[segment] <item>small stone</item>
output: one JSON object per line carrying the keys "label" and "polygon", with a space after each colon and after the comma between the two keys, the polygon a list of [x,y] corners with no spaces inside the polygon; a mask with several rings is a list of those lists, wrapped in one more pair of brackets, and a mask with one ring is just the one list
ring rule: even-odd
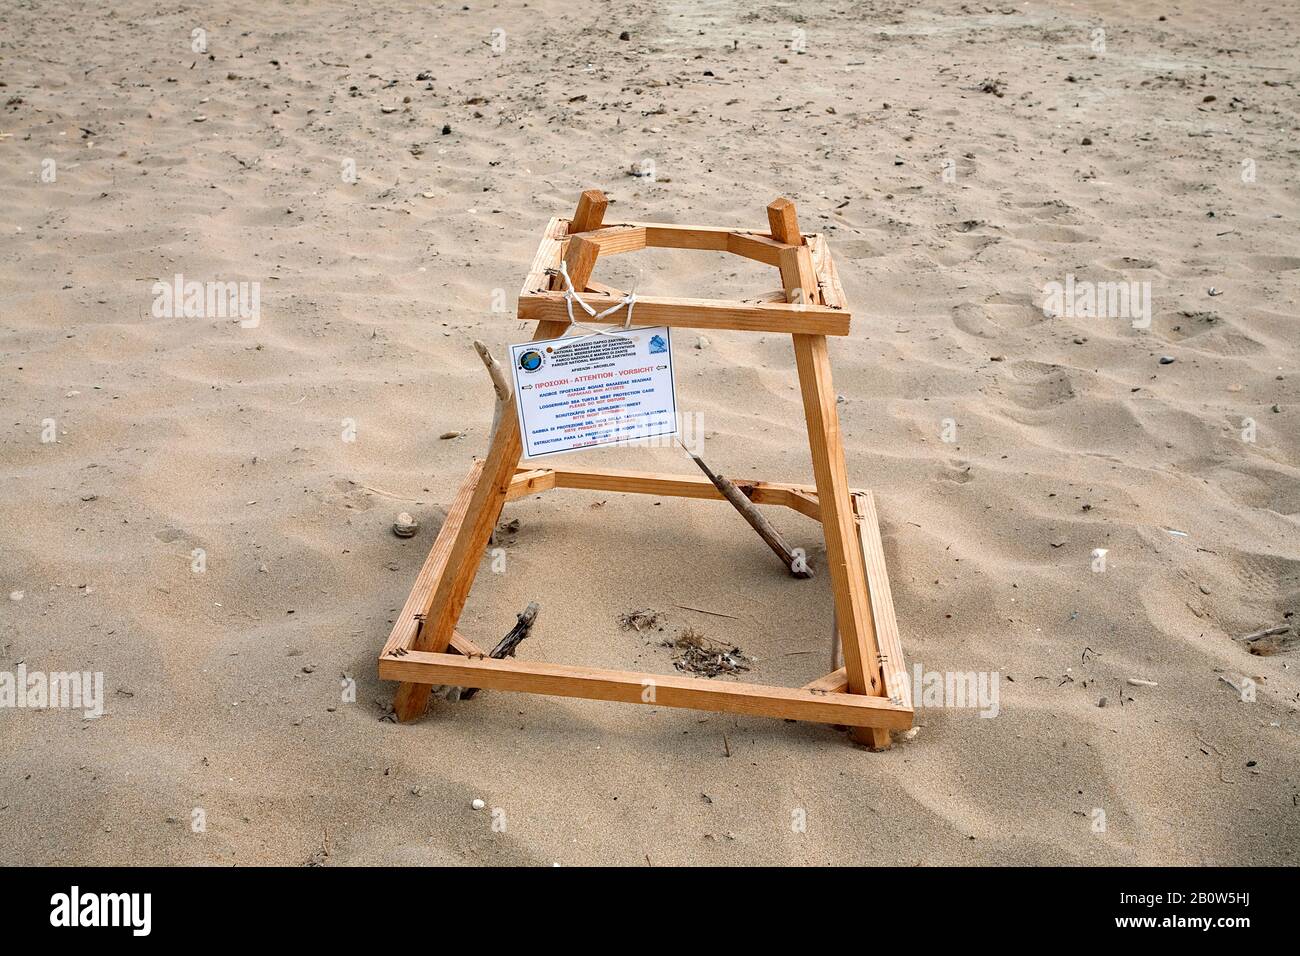
{"label": "small stone", "polygon": [[695,348],[698,350],[703,350],[709,348],[711,344],[710,340],[705,336],[699,336],[695,344]]}
{"label": "small stone", "polygon": [[475,798],[472,802],[471,805],[474,810],[483,810],[486,805],[485,801],[479,798]]}
{"label": "small stone", "polygon": [[1100,708],[1105,708],[1108,701],[1107,697],[1104,696],[1100,698],[1097,706]]}
{"label": "small stone", "polygon": [[452,430],[443,433],[439,435],[440,440],[448,440],[460,437],[463,433],[460,431]]}
{"label": "small stone", "polygon": [[423,788],[419,786],[415,786],[410,789],[412,795],[417,797],[422,797],[424,792]]}
{"label": "small stone", "polygon": [[444,124],[441,130],[441,135],[450,135],[452,131],[450,124]]}
{"label": "small stone", "polygon": [[419,527],[419,523],[413,516],[406,512],[401,512],[398,516],[392,527],[394,534],[401,538],[409,538],[414,536],[417,532]]}
{"label": "small stone", "polygon": [[314,664],[307,664],[302,667],[302,672],[305,674],[309,674],[313,673],[316,668]]}
{"label": "small stone", "polygon": [[620,32],[619,39],[621,41],[628,41],[631,39],[630,32],[626,31]]}
{"label": "small stone", "polygon": [[1159,364],[1164,365],[1168,365],[1172,364],[1176,361],[1174,357],[1165,355],[1159,358]]}
{"label": "small stone", "polygon": [[1093,144],[1092,138],[1086,136],[1081,139],[1081,145],[1085,146],[1089,146]]}

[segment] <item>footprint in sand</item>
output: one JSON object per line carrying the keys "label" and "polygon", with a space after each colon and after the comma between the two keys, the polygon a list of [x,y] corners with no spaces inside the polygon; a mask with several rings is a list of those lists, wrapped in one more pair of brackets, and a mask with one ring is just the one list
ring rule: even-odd
{"label": "footprint in sand", "polygon": [[1064,367],[1033,361],[1018,361],[1009,368],[1007,387],[1008,397],[1016,404],[1028,409],[1038,409],[1062,404],[1074,398],[1075,393],[1069,372]]}

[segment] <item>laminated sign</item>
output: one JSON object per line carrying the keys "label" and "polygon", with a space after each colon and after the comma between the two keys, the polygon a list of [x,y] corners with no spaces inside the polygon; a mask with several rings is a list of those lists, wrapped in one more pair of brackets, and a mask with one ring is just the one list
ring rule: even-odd
{"label": "laminated sign", "polygon": [[597,446],[677,434],[677,414],[669,328],[659,327],[535,341],[511,346],[514,386],[525,457],[538,457]]}

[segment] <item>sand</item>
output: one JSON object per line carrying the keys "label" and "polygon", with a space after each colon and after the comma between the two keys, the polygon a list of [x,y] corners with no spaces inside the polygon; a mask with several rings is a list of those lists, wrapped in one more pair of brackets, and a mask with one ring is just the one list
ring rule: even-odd
{"label": "sand", "polygon": [[[1248,654],[1241,635],[1290,621],[1300,601],[1300,358],[1295,8],[1266,2],[789,4],[338,3],[114,4],[0,2],[0,464],[0,669],[103,672],[106,712],[96,720],[65,708],[0,709],[0,864],[1295,864],[1300,831],[1299,656]],[[765,228],[764,205],[781,194],[796,200],[804,229],[828,235],[855,315],[851,337],[831,343],[851,478],[877,495],[905,652],[926,671],[996,673],[1000,712],[922,707],[915,735],[882,754],[855,748],[833,727],[487,692],[404,726],[384,719],[394,686],[377,680],[375,659],[471,458],[484,453],[493,400],[472,339],[498,353],[532,333],[511,314],[541,229],[592,186],[609,192],[613,217]],[[504,573],[480,572],[461,630],[488,644],[531,599],[543,608],[523,658],[673,672],[662,638],[691,626],[755,658],[748,680],[798,686],[827,670],[828,575],[793,581],[726,505],[564,491],[517,503]],[[713,466],[735,477],[812,480],[791,346],[784,335],[686,332],[677,339],[678,388]],[[720,254],[659,251],[600,264],[596,277],[657,293],[726,297],[773,288],[774,270]],[[260,321],[154,316],[154,282],[260,282]],[[1120,317],[1044,316],[1045,283],[1149,282],[1151,327]],[[575,455],[574,462],[692,473],[680,450],[630,447]],[[823,558],[817,526],[794,513],[772,514],[791,542]],[[618,615],[645,606],[667,615],[663,636],[621,631]],[[389,530],[400,510],[422,522],[410,541]],[[650,159],[654,180],[627,173]]]}

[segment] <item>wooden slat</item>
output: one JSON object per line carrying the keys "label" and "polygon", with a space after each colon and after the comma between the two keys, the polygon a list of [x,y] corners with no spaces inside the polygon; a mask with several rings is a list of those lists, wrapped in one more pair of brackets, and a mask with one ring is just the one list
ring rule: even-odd
{"label": "wooden slat", "polygon": [[[554,487],[713,500],[726,500],[716,487],[704,476],[696,476],[603,469],[572,468],[558,469],[554,471]],[[756,504],[781,505],[803,510],[792,503],[792,495],[810,490],[805,486],[740,479],[733,483]]]}
{"label": "wooden slat", "polygon": [[[880,668],[871,601],[850,493],[826,338],[822,335],[794,335],[793,339],[826,544],[826,560],[829,568],[850,693],[881,697],[886,691]],[[782,197],[767,206],[773,237],[788,244],[800,246],[801,257],[783,251],[780,265],[783,284],[792,295],[801,294],[807,301],[815,292],[815,276],[812,272],[811,257],[799,234],[794,204]],[[873,728],[855,733],[855,739],[875,747],[889,746],[889,731]]]}
{"label": "wooden slat", "polygon": [[[567,242],[564,254],[564,265],[574,289],[584,288],[589,280],[598,257],[602,252],[600,244],[581,236],[573,236]],[[554,280],[554,289],[563,290],[567,288],[564,283],[563,276],[557,276]],[[568,325],[568,315],[566,310],[564,320]]]}
{"label": "wooden slat", "polygon": [[742,301],[747,303],[754,302],[787,302],[788,298],[786,290],[782,289],[775,289],[760,293]]}
{"label": "wooden slat", "polygon": [[653,248],[691,249],[709,251],[727,251],[727,237],[732,230],[728,228],[645,222],[631,222],[624,225],[645,230],[647,246]]}
{"label": "wooden slat", "polygon": [[585,293],[592,293],[609,297],[613,299],[620,299],[625,297],[626,293],[619,289],[597,281],[593,279],[589,279],[586,288]]}
{"label": "wooden slat", "polygon": [[802,689],[813,692],[828,693],[845,693],[848,688],[848,679],[846,670],[842,667],[832,672],[804,685]]}
{"label": "wooden slat", "polygon": [[736,231],[731,233],[728,241],[727,252],[774,266],[779,265],[780,256],[786,247],[784,243],[770,236]]}
{"label": "wooden slat", "polygon": [[642,250],[647,247],[647,237],[645,228],[618,225],[607,227],[581,234],[582,238],[600,245],[602,255],[611,255]]}
{"label": "wooden slat", "polygon": [[780,254],[779,267],[786,293],[787,300],[793,303],[802,302],[812,304],[820,304],[820,299],[817,289],[817,281],[809,248],[805,246],[785,247]]}
{"label": "wooden slat", "polygon": [[550,288],[550,277],[546,270],[556,268],[562,256],[563,242],[568,224],[566,220],[556,217],[549,221],[524,282],[521,288],[521,296],[532,292],[545,291]]}
{"label": "wooden slat", "polygon": [[768,233],[733,228],[642,222],[629,222],[608,228],[636,228],[644,231],[645,247],[727,252],[775,266],[783,243],[777,241]]}
{"label": "wooden slat", "polygon": [[384,679],[535,693],[549,695],[731,713],[865,727],[904,729],[911,726],[912,713],[880,697],[845,694],[821,694],[801,689],[779,688],[704,679],[515,660],[470,659],[455,655],[413,651],[400,658],[386,658],[380,661],[380,677]]}
{"label": "wooden slat", "polygon": [[[826,337],[795,335],[794,339],[796,356],[826,544],[826,560],[830,573],[850,690],[854,694],[882,695],[885,691],[878,664],[879,657],[861,548],[853,515],[827,346]],[[888,746],[888,734],[866,733],[858,738],[875,747]]]}
{"label": "wooden slat", "polygon": [[870,596],[882,671],[888,696],[902,706],[912,710],[913,704],[910,678],[907,671],[893,603],[874,496],[869,492],[856,492],[853,496],[854,507]]}
{"label": "wooden slat", "polygon": [[467,657],[487,657],[487,652],[474,642],[457,631],[453,631],[449,644],[450,648]]}
{"label": "wooden slat", "polygon": [[508,500],[512,500],[551,489],[555,487],[555,472],[550,469],[532,469],[518,472],[512,478],[508,495]]}
{"label": "wooden slat", "polygon": [[381,652],[381,658],[397,648],[408,649],[413,645],[419,625],[416,615],[423,614],[438,581],[444,572],[453,541],[464,520],[473,490],[479,479],[484,464],[476,460],[461,485],[403,607]]}
{"label": "wooden slat", "polygon": [[816,521],[821,521],[821,509],[815,491],[800,491],[792,490],[786,504],[793,509]]}
{"label": "wooden slat", "polygon": [[[704,299],[638,296],[634,314],[634,323],[639,326],[666,326],[703,329],[727,329],[745,331],[812,334],[841,336],[849,334],[851,315],[845,310],[832,309],[819,305],[794,305],[787,303],[750,303]],[[519,299],[518,317],[523,320],[568,321],[568,310],[562,292],[524,292]],[[623,324],[627,316],[621,311],[601,319],[589,317],[583,319],[585,323]]]}
{"label": "wooden slat", "polygon": [[[520,428],[513,397],[503,410],[480,478],[475,485],[463,521],[456,531],[446,563],[446,572],[439,576],[424,608],[425,624],[411,645],[413,650],[437,653],[445,651],[467,600],[486,546],[504,505],[522,452]],[[566,267],[575,288],[584,288],[599,253],[599,246],[576,237],[569,242],[565,255]],[[430,687],[424,683],[402,682],[394,696],[394,711],[399,721],[412,720],[422,715],[427,705]],[[564,334],[570,326],[566,314],[563,321],[541,321],[535,331],[534,340],[555,338]],[[550,254],[549,250],[539,249],[535,262]]]}
{"label": "wooden slat", "polygon": [[822,303],[833,308],[847,308],[847,300],[840,282],[837,269],[827,240],[824,236],[814,235],[806,237],[812,254],[814,270],[816,275]]}

